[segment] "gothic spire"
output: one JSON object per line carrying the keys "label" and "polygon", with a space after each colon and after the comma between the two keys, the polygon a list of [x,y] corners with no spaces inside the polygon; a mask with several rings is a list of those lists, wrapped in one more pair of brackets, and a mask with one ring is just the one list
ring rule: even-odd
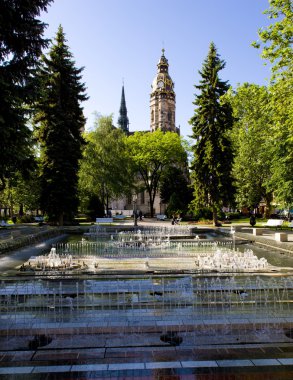
{"label": "gothic spire", "polygon": [[129,120],[127,115],[127,111],[125,97],[124,88],[124,84],[122,87],[122,91],[120,107],[119,113],[118,124],[119,126],[125,133],[129,133]]}

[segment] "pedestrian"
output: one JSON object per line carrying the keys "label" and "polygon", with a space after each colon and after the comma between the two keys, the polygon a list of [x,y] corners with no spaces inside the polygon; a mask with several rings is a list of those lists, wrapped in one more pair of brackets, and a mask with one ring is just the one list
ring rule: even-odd
{"label": "pedestrian", "polygon": [[143,215],[141,210],[139,210],[139,220],[142,221],[142,215]]}

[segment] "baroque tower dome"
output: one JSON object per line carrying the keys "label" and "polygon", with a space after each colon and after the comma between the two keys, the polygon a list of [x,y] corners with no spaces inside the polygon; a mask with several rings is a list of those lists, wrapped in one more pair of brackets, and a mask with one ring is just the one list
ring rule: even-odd
{"label": "baroque tower dome", "polygon": [[179,133],[179,129],[175,125],[175,100],[174,83],[169,75],[168,70],[169,65],[167,60],[164,54],[165,50],[162,48],[162,54],[160,59],[157,65],[157,73],[151,85],[152,91],[150,95],[151,126],[150,127],[152,132],[160,128],[163,132],[171,131]]}

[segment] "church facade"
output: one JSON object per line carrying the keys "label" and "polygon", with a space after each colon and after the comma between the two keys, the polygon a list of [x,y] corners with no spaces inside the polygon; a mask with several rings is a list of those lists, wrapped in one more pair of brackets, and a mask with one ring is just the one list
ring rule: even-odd
{"label": "church facade", "polygon": [[[169,131],[180,134],[180,129],[176,127],[176,97],[174,89],[174,83],[169,74],[169,66],[168,61],[165,56],[165,50],[162,48],[162,54],[157,65],[157,73],[154,78],[151,85],[150,104],[150,130],[145,132],[153,132],[159,129],[165,132]],[[129,122],[126,105],[124,85],[123,85],[118,119],[117,123],[119,128],[123,130],[127,134],[135,133],[130,131],[129,130]],[[131,214],[133,210],[133,201],[132,197],[115,200],[111,202],[112,213],[122,213],[126,215]],[[147,215],[150,214],[150,204],[147,192],[142,192],[137,194],[136,203],[136,209],[142,211],[143,215]],[[155,197],[154,208],[154,215],[165,213],[166,205],[162,203],[159,194]]]}

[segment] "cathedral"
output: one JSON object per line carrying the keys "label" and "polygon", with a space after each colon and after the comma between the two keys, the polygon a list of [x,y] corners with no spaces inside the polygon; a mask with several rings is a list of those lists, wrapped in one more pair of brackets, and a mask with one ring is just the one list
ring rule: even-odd
{"label": "cathedral", "polygon": [[[160,129],[164,132],[170,131],[180,134],[180,130],[175,126],[175,114],[176,104],[174,88],[174,83],[171,78],[168,71],[169,66],[168,61],[164,55],[165,51],[162,48],[162,54],[157,66],[157,73],[152,83],[151,88],[152,90],[150,96],[150,132]],[[132,134],[129,130],[129,120],[127,114],[127,110],[125,97],[124,84],[122,88],[121,102],[119,112],[118,127],[128,134]]]}
{"label": "cathedral", "polygon": [[[162,54],[157,65],[157,73],[153,80],[151,85],[150,104],[150,130],[146,132],[152,132],[158,129],[162,130],[164,132],[170,131],[180,134],[180,130],[175,123],[176,99],[174,88],[174,83],[169,74],[169,64],[167,59],[165,56],[165,50],[162,48]],[[127,110],[125,96],[124,85],[123,85],[118,119],[117,123],[119,128],[127,134],[131,134],[135,132],[129,131],[129,120],[127,114]],[[129,199],[123,198],[112,202],[112,212],[122,213],[127,214],[127,209],[131,213],[133,209],[133,203],[131,197]],[[150,206],[147,192],[142,192],[137,195],[136,208],[146,215],[150,213]],[[166,205],[161,202],[159,195],[155,198],[154,209],[154,215],[161,214],[165,212]]]}

